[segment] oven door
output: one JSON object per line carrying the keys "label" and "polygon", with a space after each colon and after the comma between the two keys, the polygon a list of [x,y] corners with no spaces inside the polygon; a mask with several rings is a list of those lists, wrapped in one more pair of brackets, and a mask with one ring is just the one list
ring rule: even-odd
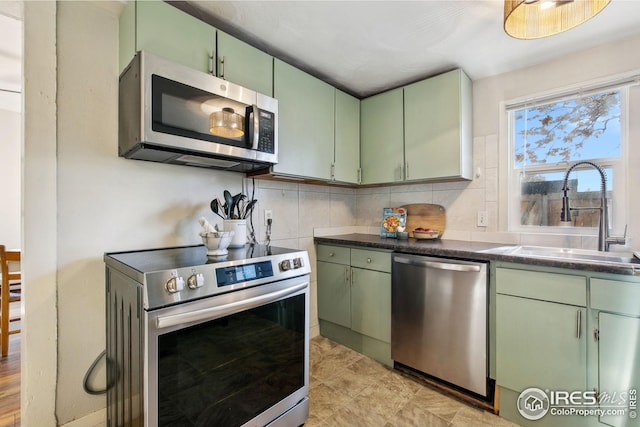
{"label": "oven door", "polygon": [[302,425],[308,416],[309,328],[309,275],[303,276],[148,312],[145,316],[147,325],[145,372],[145,426],[263,426],[290,414],[295,425]]}

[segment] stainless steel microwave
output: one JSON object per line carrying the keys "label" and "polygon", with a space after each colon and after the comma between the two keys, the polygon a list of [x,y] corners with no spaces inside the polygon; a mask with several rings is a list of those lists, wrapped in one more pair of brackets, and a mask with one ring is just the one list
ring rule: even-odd
{"label": "stainless steel microwave", "polygon": [[278,100],[205,73],[178,64],[140,50],[120,76],[119,89],[119,155],[126,158],[245,172],[265,168],[278,162]]}

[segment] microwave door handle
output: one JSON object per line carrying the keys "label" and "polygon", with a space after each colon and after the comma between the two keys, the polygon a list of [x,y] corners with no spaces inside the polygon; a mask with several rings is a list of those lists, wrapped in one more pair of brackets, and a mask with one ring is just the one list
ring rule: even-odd
{"label": "microwave door handle", "polygon": [[251,107],[253,116],[253,131],[251,143],[251,150],[258,150],[259,136],[259,113],[260,109],[255,104]]}

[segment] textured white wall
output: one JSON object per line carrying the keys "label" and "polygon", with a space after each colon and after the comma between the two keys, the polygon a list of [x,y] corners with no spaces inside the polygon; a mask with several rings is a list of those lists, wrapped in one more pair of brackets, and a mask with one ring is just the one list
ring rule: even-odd
{"label": "textured white wall", "polygon": [[57,373],[57,292],[56,286],[57,266],[57,246],[56,123],[56,3],[47,1],[41,2],[24,2],[24,105],[23,226],[23,255],[21,268],[23,275],[23,302],[25,314],[22,320],[21,379],[21,424],[28,426],[56,426],[55,407],[55,396]]}
{"label": "textured white wall", "polygon": [[9,248],[21,248],[21,242],[21,195],[21,113],[0,108],[0,155],[0,182],[3,182],[2,192],[3,202],[3,207],[0,211],[0,243]]}
{"label": "textured white wall", "polygon": [[21,227],[21,153],[22,123],[21,119],[22,101],[21,91],[22,59],[22,33],[21,6],[16,1],[0,2],[0,154],[0,180],[3,184],[2,193],[4,202],[3,207],[0,211],[0,243],[10,248],[21,248]]}

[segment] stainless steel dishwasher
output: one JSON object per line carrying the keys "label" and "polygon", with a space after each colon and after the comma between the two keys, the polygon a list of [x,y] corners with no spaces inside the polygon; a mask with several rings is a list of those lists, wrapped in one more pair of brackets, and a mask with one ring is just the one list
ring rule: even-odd
{"label": "stainless steel dishwasher", "polygon": [[391,355],[394,361],[487,398],[488,359],[487,350],[487,301],[488,279],[486,263],[394,253],[392,257],[392,322]]}

